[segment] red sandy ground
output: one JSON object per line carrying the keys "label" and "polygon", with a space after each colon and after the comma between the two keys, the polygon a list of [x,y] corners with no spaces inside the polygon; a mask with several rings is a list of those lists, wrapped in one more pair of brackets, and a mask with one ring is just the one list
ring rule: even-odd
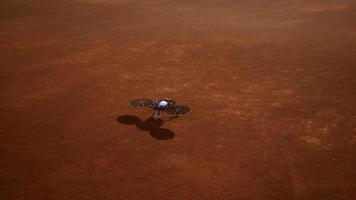
{"label": "red sandy ground", "polygon": [[[77,200],[92,199],[133,200],[137,199],[152,200],[164,199],[177,200],[193,199],[262,200],[266,199],[297,200],[350,200],[356,198],[356,168],[355,164],[356,120],[356,2],[347,0],[277,0],[273,1],[261,0],[242,1],[232,0],[53,0],[2,0],[0,4],[1,12],[1,44],[0,104],[1,158],[0,163],[1,199],[28,200]],[[133,125],[124,125],[135,116],[145,121],[150,115],[150,110],[128,107],[128,101],[139,96],[154,98],[169,97],[177,100],[180,105],[190,105],[193,111],[185,116],[160,124],[143,124],[148,131],[142,131]]]}

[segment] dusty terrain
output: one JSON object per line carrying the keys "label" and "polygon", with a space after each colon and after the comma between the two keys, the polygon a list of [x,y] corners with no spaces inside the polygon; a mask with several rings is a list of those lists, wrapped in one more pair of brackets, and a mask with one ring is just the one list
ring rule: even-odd
{"label": "dusty terrain", "polygon": [[[355,164],[356,126],[356,2],[351,0],[251,0],[247,1],[227,0],[33,0],[1,0],[0,5],[0,46],[1,50],[0,97],[0,191],[1,199],[18,200],[109,200],[163,199],[178,200],[193,199],[262,200],[266,199],[297,200],[356,200],[356,168]],[[193,110],[185,116],[168,121],[148,119],[151,114],[150,110],[129,107],[127,103],[133,98],[141,96],[151,98],[170,97]]]}

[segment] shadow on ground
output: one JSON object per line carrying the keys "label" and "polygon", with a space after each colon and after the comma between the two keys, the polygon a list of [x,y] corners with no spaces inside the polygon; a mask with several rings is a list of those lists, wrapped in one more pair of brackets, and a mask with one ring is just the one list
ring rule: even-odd
{"label": "shadow on ground", "polygon": [[[134,125],[136,126],[138,130],[150,132],[148,133],[154,138],[162,140],[168,140],[174,138],[175,134],[174,132],[168,129],[160,128],[163,124],[165,122],[161,119],[156,119],[156,120],[151,117],[143,121],[139,118],[135,116],[129,115],[122,115],[117,118],[117,121],[122,124],[129,125]],[[174,118],[170,118],[167,120],[171,120]]]}

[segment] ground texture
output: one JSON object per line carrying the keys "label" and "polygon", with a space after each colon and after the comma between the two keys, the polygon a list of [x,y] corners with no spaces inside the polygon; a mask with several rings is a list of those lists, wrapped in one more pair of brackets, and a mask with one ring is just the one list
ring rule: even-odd
{"label": "ground texture", "polygon": [[[246,1],[224,0],[1,0],[0,5],[0,59],[1,63],[0,84],[0,199],[19,200],[69,200],[110,199],[114,200],[159,199],[182,200],[186,199],[287,200],[350,200],[356,198],[356,149],[356,2],[349,0],[252,0]],[[149,119],[151,110],[130,107],[127,102],[140,96],[151,98],[166,97],[175,99],[178,104],[191,106],[192,111],[183,117],[162,121]]]}

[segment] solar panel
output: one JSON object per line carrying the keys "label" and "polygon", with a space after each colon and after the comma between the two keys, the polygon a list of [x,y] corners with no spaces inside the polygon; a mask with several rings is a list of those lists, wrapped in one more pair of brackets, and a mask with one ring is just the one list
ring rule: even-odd
{"label": "solar panel", "polygon": [[166,113],[178,116],[183,115],[189,112],[190,110],[190,108],[186,106],[173,106],[169,107],[164,110]]}
{"label": "solar panel", "polygon": [[135,99],[130,102],[129,101],[129,105],[136,107],[147,107],[151,108],[153,104],[153,100],[146,98],[137,98]]}

